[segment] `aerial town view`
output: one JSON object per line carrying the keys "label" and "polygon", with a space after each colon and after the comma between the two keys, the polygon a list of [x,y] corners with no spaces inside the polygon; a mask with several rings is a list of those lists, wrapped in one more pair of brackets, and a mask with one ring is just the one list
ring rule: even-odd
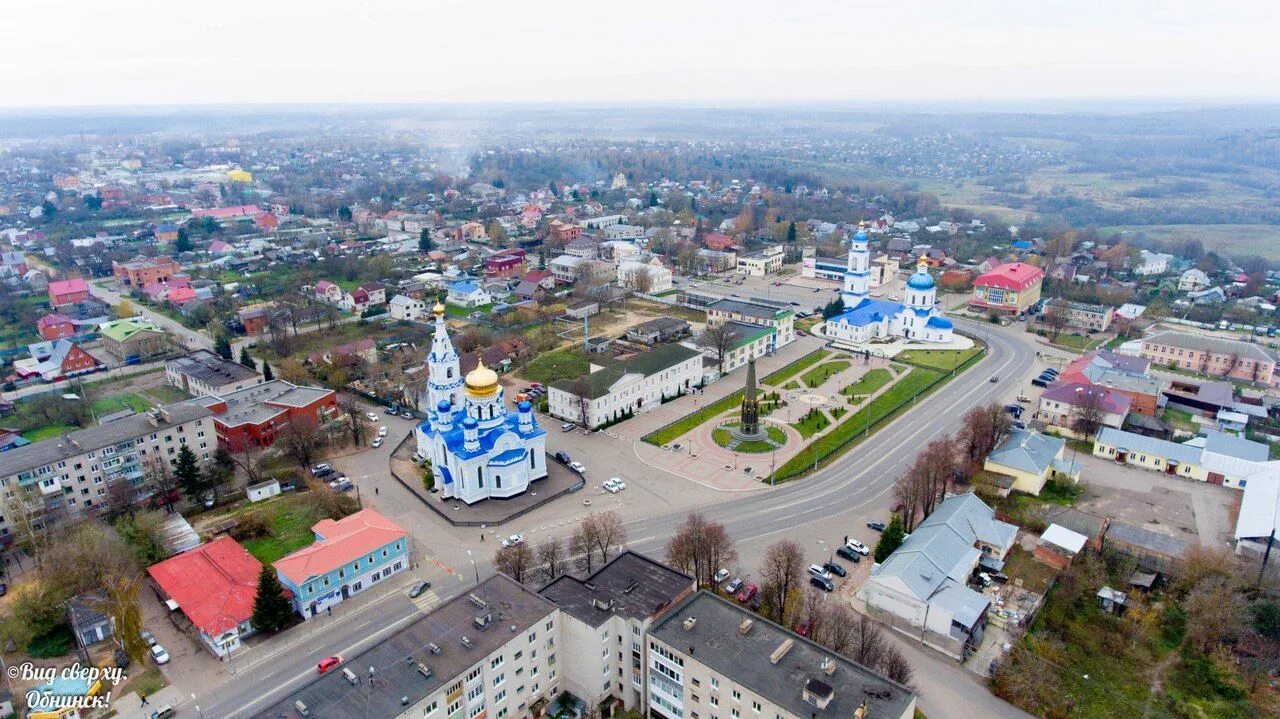
{"label": "aerial town view", "polygon": [[1280,50],[1280,13],[1260,2],[864,3],[653,0],[639,7],[570,0],[366,4],[344,0],[168,4],[18,1],[0,15],[0,392],[0,719],[1280,719]]}

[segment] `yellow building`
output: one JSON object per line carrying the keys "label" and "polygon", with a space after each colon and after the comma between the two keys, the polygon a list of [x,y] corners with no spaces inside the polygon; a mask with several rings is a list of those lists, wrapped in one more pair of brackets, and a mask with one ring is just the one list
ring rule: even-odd
{"label": "yellow building", "polygon": [[237,168],[228,172],[227,175],[228,179],[232,182],[240,182],[249,183],[253,181],[253,177],[251,173],[242,169]]}

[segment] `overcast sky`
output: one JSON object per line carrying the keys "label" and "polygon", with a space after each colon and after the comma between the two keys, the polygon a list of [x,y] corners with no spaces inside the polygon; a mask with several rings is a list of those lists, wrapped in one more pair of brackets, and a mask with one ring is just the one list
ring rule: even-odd
{"label": "overcast sky", "polygon": [[0,5],[0,106],[298,102],[685,102],[710,103],[811,101],[1094,98],[1276,99],[1280,94],[1280,13],[1273,0],[534,0],[178,0],[4,0]]}

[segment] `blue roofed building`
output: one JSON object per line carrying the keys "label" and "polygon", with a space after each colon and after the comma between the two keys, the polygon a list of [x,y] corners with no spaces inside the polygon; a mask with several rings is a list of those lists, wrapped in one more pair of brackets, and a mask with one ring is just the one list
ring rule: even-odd
{"label": "blue roofed building", "polygon": [[828,320],[822,332],[831,339],[853,344],[861,344],[877,339],[903,338],[927,343],[947,343],[953,339],[953,324],[938,311],[936,299],[936,285],[922,255],[916,271],[907,281],[904,302],[878,300],[870,297],[871,279],[870,256],[866,231],[860,230],[851,240],[841,297],[845,306],[844,312]]}
{"label": "blue roofed building", "polygon": [[489,292],[471,280],[465,277],[448,285],[446,303],[455,307],[471,308],[491,304],[493,300]]}
{"label": "blue roofed building", "polygon": [[870,615],[893,628],[957,659],[962,659],[981,643],[990,602],[987,596],[969,587],[969,579],[980,570],[999,571],[1016,538],[1018,527],[995,519],[994,511],[975,495],[969,493],[946,498],[884,562],[873,567],[871,575],[857,595]]}
{"label": "blue roofed building", "polygon": [[545,432],[538,424],[530,402],[521,400],[513,414],[507,410],[497,374],[480,360],[475,369],[463,376],[460,370],[460,358],[450,340],[444,318],[445,306],[438,304],[433,309],[436,316],[435,333],[428,358],[427,417],[415,430],[419,455],[430,459],[436,483],[443,497],[457,499],[470,504],[486,499],[515,497],[528,490],[531,483],[546,477]]}

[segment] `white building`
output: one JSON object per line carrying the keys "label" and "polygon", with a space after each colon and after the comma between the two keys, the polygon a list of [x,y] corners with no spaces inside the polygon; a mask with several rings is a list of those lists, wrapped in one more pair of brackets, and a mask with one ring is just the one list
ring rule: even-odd
{"label": "white building", "polygon": [[737,267],[738,272],[756,277],[760,277],[777,272],[782,268],[785,252],[783,246],[773,245],[759,251],[739,256]]}
{"label": "white building", "polygon": [[1169,270],[1169,264],[1173,257],[1172,255],[1164,253],[1154,253],[1142,248],[1137,264],[1132,270],[1132,274],[1140,276],[1145,276],[1163,274]]}
{"label": "white building", "polygon": [[486,499],[515,497],[526,491],[532,482],[546,477],[545,432],[538,426],[530,401],[520,401],[514,414],[508,413],[497,374],[481,362],[463,379],[460,370],[459,357],[448,336],[443,306],[437,304],[434,309],[436,317],[435,332],[428,360],[428,418],[415,429],[419,454],[430,459],[436,483],[443,497],[457,499],[469,504]]}
{"label": "white building", "polygon": [[192,396],[221,395],[262,383],[264,377],[255,369],[251,369],[241,364],[227,360],[208,350],[201,349],[165,362],[166,379],[169,384],[182,390]]}
{"label": "white building", "polygon": [[1182,273],[1178,282],[1178,290],[1182,292],[1196,292],[1208,289],[1211,283],[1209,278],[1205,272],[1196,268],[1191,268]]}
{"label": "white building", "polygon": [[446,303],[457,307],[470,308],[491,304],[493,300],[489,292],[479,285],[467,279],[463,279],[452,283],[448,287]]}
{"label": "white building", "polygon": [[795,337],[794,325],[795,315],[790,306],[783,303],[757,299],[720,298],[706,305],[708,327],[714,328],[726,323],[737,323],[764,327],[772,329],[765,352],[770,353],[794,341]]}
{"label": "white building", "polygon": [[425,301],[413,298],[406,295],[395,295],[389,303],[389,314],[396,320],[415,321],[427,317],[427,306]]}
{"label": "white building", "polygon": [[681,395],[700,383],[702,378],[702,353],[675,343],[659,347],[606,367],[591,365],[591,373],[582,378],[561,380],[551,385],[548,394],[548,410],[553,416],[592,428],[658,407],[667,399]]}
{"label": "white building", "polygon": [[947,343],[953,339],[953,324],[937,309],[935,281],[929,273],[923,254],[914,274],[908,279],[903,303],[870,298],[871,272],[867,233],[860,229],[851,242],[842,294],[846,311],[826,321],[823,332],[830,338],[848,343],[861,344],[877,339],[899,337],[928,343]]}
{"label": "white building", "polygon": [[577,280],[579,271],[578,269],[579,265],[588,260],[582,257],[567,254],[556,257],[548,263],[548,267],[552,272],[556,280],[563,283],[572,283]]}
{"label": "white building", "polygon": [[649,277],[649,285],[645,291],[652,294],[666,291],[673,288],[673,275],[671,271],[662,265],[626,260],[617,265],[618,284],[625,288],[632,288],[636,286],[635,278],[638,273],[647,273]]}
{"label": "white building", "polygon": [[986,596],[967,587],[970,576],[981,567],[998,569],[1015,542],[1018,527],[995,519],[994,511],[973,494],[963,494],[945,499],[883,563],[875,566],[869,579],[857,593],[857,598],[864,603],[868,614],[893,628],[957,659],[963,659],[981,642],[990,601]]}

